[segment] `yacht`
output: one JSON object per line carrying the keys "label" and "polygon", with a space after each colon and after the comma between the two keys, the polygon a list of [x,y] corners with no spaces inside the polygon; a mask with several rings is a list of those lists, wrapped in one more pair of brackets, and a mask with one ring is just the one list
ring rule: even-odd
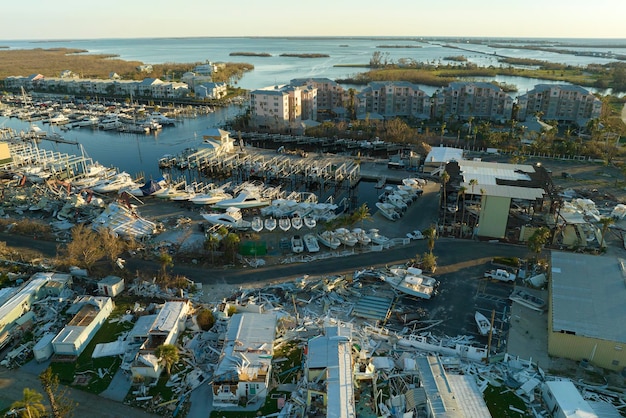
{"label": "yacht", "polygon": [[205,220],[213,225],[220,225],[236,229],[251,229],[251,222],[243,220],[240,208],[231,207],[227,208],[225,213],[220,213],[202,214],[202,216]]}
{"label": "yacht", "polygon": [[270,204],[270,200],[262,196],[258,191],[251,189],[246,189],[241,191],[238,195],[233,198],[222,200],[216,203],[214,206],[220,208],[232,207],[243,208],[252,208],[266,206]]}
{"label": "yacht", "polygon": [[129,173],[124,172],[120,173],[107,179],[102,180],[96,183],[92,187],[92,191],[99,193],[115,192],[120,190],[123,188],[134,188],[139,186],[132,178]]}
{"label": "yacht", "polygon": [[[231,201],[233,196],[229,194],[220,189],[212,189],[214,190],[209,190],[203,193],[196,194],[188,200],[192,202],[192,203],[200,205],[214,205],[218,207],[223,207],[218,205],[220,203],[224,201]],[[224,206],[224,208],[228,208],[230,206]]]}

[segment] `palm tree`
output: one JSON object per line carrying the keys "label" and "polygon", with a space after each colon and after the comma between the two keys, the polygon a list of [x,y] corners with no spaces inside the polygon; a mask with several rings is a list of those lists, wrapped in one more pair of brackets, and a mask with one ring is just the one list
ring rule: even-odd
{"label": "palm tree", "polygon": [[156,348],[154,353],[157,358],[159,358],[160,363],[163,364],[166,369],[166,374],[170,375],[172,366],[179,361],[179,353],[178,348],[174,345],[169,344],[165,344]]}
{"label": "palm tree", "polygon": [[442,224],[445,228],[445,223],[447,199],[446,191],[447,187],[447,184],[450,179],[450,175],[445,171],[444,171],[441,176],[442,186],[443,208],[443,215]]}
{"label": "palm tree", "polygon": [[240,239],[238,235],[234,233],[229,233],[223,238],[222,242],[224,246],[224,249],[228,256],[231,262],[234,262],[240,241]]}
{"label": "palm tree", "polygon": [[208,235],[204,243],[204,246],[205,250],[209,251],[211,255],[211,263],[213,266],[214,262],[214,258],[215,254],[214,254],[218,247],[220,242],[216,235],[212,233]]}
{"label": "palm tree", "polygon": [[364,221],[372,221],[372,217],[369,209],[366,203],[364,203],[354,211],[350,217],[350,223],[353,225],[361,222],[361,226]]}
{"label": "palm tree", "polygon": [[427,247],[428,249],[430,254],[432,254],[434,249],[436,237],[437,235],[436,230],[434,226],[430,226],[430,227],[423,231],[423,235],[424,235],[427,241]]}
{"label": "palm tree", "polygon": [[166,278],[167,274],[167,267],[172,267],[173,265],[173,259],[171,255],[165,249],[160,252],[159,258],[159,262],[161,269],[161,276],[162,278]]}
{"label": "palm tree", "polygon": [[[462,233],[464,221],[465,213],[465,193],[468,189],[464,186],[460,186],[457,196],[457,206],[458,208],[459,195],[462,195],[463,198],[462,209],[461,223],[459,233],[459,237],[462,237]],[[455,216],[456,218],[456,214],[455,212]]]}
{"label": "palm tree", "polygon": [[611,217],[602,217],[599,222],[602,226],[601,230],[601,234],[600,251],[604,247],[605,235],[608,230],[608,229],[615,221],[615,219]]}
{"label": "palm tree", "polygon": [[23,398],[11,404],[11,408],[18,410],[21,418],[37,418],[45,416],[46,409],[42,402],[43,398],[42,394],[33,389],[27,388],[23,388]]}

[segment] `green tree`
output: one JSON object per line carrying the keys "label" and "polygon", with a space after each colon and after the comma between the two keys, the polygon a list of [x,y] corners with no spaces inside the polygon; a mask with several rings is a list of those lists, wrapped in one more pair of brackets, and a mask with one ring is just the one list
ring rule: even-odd
{"label": "green tree", "polygon": [[16,409],[20,417],[25,418],[37,418],[44,417],[46,413],[46,408],[42,402],[43,398],[42,394],[33,389],[27,388],[23,388],[23,398],[11,404],[11,409]]}
{"label": "green tree", "polygon": [[362,223],[366,221],[372,221],[372,216],[370,211],[366,203],[364,203],[360,206],[350,215],[349,220],[350,225],[354,225],[358,223]]}
{"label": "green tree", "polygon": [[213,326],[215,322],[214,316],[211,310],[207,309],[200,309],[196,316],[196,320],[198,325],[201,329],[205,331],[209,331]]}
{"label": "green tree", "polygon": [[158,358],[160,363],[164,366],[168,375],[170,375],[172,366],[179,361],[179,352],[178,348],[174,345],[170,344],[164,344],[156,348],[154,354]]}
{"label": "green tree", "polygon": [[530,251],[538,255],[540,254],[544,246],[547,244],[550,237],[550,230],[546,227],[540,227],[530,236],[527,243]]}
{"label": "green tree", "polygon": [[611,224],[612,225],[615,221],[616,220],[610,217],[602,217],[599,222],[602,226],[601,231],[601,238],[600,247],[601,251],[604,246],[605,236]]}
{"label": "green tree", "polygon": [[432,254],[434,249],[435,243],[437,237],[437,233],[435,228],[434,226],[430,226],[430,227],[424,230],[423,234],[427,241],[427,245],[428,251]]}
{"label": "green tree", "polygon": [[213,266],[214,262],[215,252],[217,249],[219,245],[220,241],[219,239],[215,234],[211,233],[207,237],[204,243],[204,249],[210,253],[211,259],[211,263]]}
{"label": "green tree", "polygon": [[173,260],[172,256],[168,253],[166,249],[162,249],[159,255],[159,262],[160,266],[161,278],[166,278],[167,276],[167,267],[172,267],[173,265]]}
{"label": "green tree", "polygon": [[236,256],[240,242],[240,238],[237,234],[233,233],[229,233],[223,238],[222,243],[226,256],[231,263],[234,263],[236,259]]}
{"label": "green tree", "polygon": [[424,252],[424,253],[421,258],[421,264],[424,270],[433,273],[435,272],[437,265],[437,256],[436,256],[431,252]]}

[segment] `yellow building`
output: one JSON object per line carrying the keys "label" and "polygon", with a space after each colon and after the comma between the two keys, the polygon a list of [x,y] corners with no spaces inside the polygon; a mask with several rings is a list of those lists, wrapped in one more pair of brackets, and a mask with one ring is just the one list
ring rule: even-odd
{"label": "yellow building", "polygon": [[622,325],[626,319],[626,287],[625,283],[626,271],[626,260],[611,256],[598,256],[552,251],[552,271],[550,285],[548,328],[548,353],[552,356],[561,357],[579,361],[585,360],[596,366],[615,371],[622,371],[626,366],[626,328]]}

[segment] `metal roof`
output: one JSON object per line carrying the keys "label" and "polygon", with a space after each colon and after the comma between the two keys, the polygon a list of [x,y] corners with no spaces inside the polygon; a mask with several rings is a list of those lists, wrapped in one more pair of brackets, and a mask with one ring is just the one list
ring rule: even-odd
{"label": "metal roof", "polygon": [[466,188],[466,193],[472,193],[472,189],[474,194],[484,194],[485,196],[502,197],[507,197],[515,199],[530,200],[535,200],[543,197],[545,193],[544,189],[540,188],[532,188],[503,185],[494,185],[480,184],[473,186],[466,182],[464,182],[460,185]]}
{"label": "metal roof", "polygon": [[433,147],[426,157],[425,162],[426,163],[448,162],[454,160],[459,161],[463,159],[463,150],[461,149],[439,146],[441,147]]}
{"label": "metal roof", "polygon": [[626,320],[626,286],[625,282],[626,274],[626,260],[610,256],[596,256],[583,254],[552,251],[552,260],[551,300],[552,308],[552,332],[568,331],[580,336],[600,339],[622,343],[626,343],[626,327],[616,325]]}
{"label": "metal roof", "polygon": [[463,160],[458,162],[460,172],[463,177],[463,181],[469,183],[471,179],[476,179],[481,187],[484,185],[497,185],[497,180],[524,181],[530,181],[531,177],[527,173],[534,173],[536,169],[531,165],[512,164],[476,161]]}
{"label": "metal roof", "polygon": [[352,311],[352,315],[363,318],[383,321],[387,318],[393,302],[392,298],[379,297],[375,296],[362,296],[357,302]]}

